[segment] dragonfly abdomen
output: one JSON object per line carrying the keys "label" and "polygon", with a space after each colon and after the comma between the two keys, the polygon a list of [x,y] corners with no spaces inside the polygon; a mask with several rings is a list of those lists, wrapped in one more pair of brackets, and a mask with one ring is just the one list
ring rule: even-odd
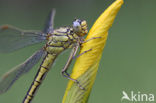
{"label": "dragonfly abdomen", "polygon": [[52,65],[54,61],[57,56],[58,55],[48,53],[47,54],[44,59],[41,65],[40,66],[40,67],[37,73],[31,86],[29,89],[25,98],[23,101],[23,103],[30,103],[34,96],[36,92],[43,80],[49,70]]}

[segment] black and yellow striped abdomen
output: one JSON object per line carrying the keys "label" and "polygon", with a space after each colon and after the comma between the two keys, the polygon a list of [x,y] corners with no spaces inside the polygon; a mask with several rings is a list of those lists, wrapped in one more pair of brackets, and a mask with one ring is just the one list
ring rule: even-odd
{"label": "black and yellow striped abdomen", "polygon": [[51,54],[47,54],[44,59],[41,65],[40,66],[40,67],[37,73],[31,86],[29,89],[25,98],[23,101],[23,103],[31,103],[29,102],[33,99],[33,95],[34,96],[36,92],[43,80],[49,70],[49,69],[53,63],[56,57],[56,55]]}

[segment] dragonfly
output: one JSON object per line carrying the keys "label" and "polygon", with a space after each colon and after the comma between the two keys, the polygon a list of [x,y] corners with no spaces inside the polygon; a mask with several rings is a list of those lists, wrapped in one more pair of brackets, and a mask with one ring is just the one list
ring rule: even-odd
{"label": "dragonfly", "polygon": [[48,72],[49,71],[58,55],[64,51],[69,48],[71,48],[71,52],[68,58],[67,62],[61,72],[63,76],[75,82],[82,89],[84,89],[77,80],[71,78],[68,72],[67,71],[69,66],[76,55],[79,47],[85,42],[84,37],[88,32],[87,25],[86,21],[84,20],[76,19],[73,21],[71,26],[67,26],[61,27],[54,29],[53,24],[54,26],[54,18],[56,10],[55,9],[51,10],[51,11],[49,16],[45,27],[43,31],[33,30],[24,30],[11,25],[2,25],[0,28],[0,52],[3,53],[13,52],[14,51],[27,46],[45,41],[46,41],[46,44],[39,50],[35,52],[35,53],[22,63],[13,68],[9,71],[3,75],[0,81],[0,94],[6,93],[15,82],[17,80],[23,75],[31,70],[35,64],[36,64],[41,60],[39,59],[43,59],[40,65],[37,73],[22,103],[30,103],[32,100],[37,90],[41,84],[45,77]]}

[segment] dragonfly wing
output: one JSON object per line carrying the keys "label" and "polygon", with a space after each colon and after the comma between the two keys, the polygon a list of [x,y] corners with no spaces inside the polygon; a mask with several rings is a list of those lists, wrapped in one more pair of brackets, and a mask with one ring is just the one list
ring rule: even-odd
{"label": "dragonfly wing", "polygon": [[34,65],[39,62],[39,61],[45,54],[44,50],[40,49],[42,50],[40,50],[35,53],[25,61],[21,64],[20,64],[12,69],[10,71],[3,75],[0,81],[0,94],[1,94],[7,91],[19,77],[26,73],[30,70],[31,70]]}
{"label": "dragonfly wing", "polygon": [[4,26],[0,26],[0,52],[10,52],[26,46],[29,45],[41,42],[45,40],[46,38],[45,34],[41,33],[43,32],[37,31],[33,31],[23,30],[13,26],[9,25],[2,25]]}
{"label": "dragonfly wing", "polygon": [[52,33],[53,32],[54,20],[55,15],[56,11],[55,9],[52,9],[48,17],[45,28],[44,28],[43,32],[47,34],[50,33]]}

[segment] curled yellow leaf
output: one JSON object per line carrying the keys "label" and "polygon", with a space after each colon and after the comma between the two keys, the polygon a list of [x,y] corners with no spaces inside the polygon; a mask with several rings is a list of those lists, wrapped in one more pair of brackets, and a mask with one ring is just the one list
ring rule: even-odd
{"label": "curled yellow leaf", "polygon": [[[81,53],[90,49],[92,49],[92,50],[82,55],[78,58],[77,59],[72,72],[71,77],[72,78],[78,80],[81,84],[87,90],[80,90],[80,88],[74,85],[73,82],[74,81],[69,81],[62,103],[86,103],[91,90],[93,84],[95,79],[98,68],[102,53],[104,47],[107,39],[108,33],[109,28],[111,27],[116,16],[120,8],[123,3],[123,0],[117,0],[109,6],[100,16],[96,21],[89,32],[89,33],[87,36],[86,40],[89,40],[89,41],[83,44],[81,49],[80,52]],[[99,38],[98,38],[90,40],[88,39],[94,38],[96,37],[101,37]]]}

